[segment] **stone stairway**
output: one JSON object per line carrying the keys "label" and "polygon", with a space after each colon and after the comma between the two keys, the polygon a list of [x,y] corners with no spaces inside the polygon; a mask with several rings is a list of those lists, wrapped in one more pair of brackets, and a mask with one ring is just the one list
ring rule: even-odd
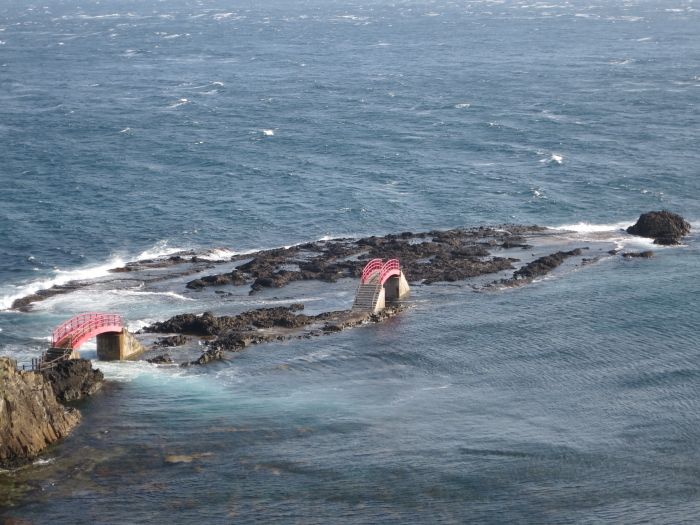
{"label": "stone stairway", "polygon": [[42,356],[42,362],[47,363],[58,360],[68,359],[73,351],[71,348],[66,349],[64,348],[59,348],[53,347],[48,349]]}
{"label": "stone stairway", "polygon": [[373,283],[369,283],[360,284],[358,288],[355,300],[352,309],[359,311],[368,311],[372,312],[376,309],[379,296],[383,286],[377,282]]}

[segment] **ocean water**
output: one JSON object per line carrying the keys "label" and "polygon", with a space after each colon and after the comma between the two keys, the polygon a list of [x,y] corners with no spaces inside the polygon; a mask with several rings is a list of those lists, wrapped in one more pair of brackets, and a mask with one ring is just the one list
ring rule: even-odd
{"label": "ocean water", "polygon": [[[38,4],[7,0],[0,7],[0,354],[22,359],[39,356],[58,323],[85,311],[120,312],[134,329],[177,313],[211,310],[221,314],[302,300],[310,313],[350,307],[356,283],[297,283],[285,289],[225,301],[185,290],[184,281],[107,291],[81,290],[37,303],[30,313],[7,310],[16,297],[75,279],[98,279],[127,262],[188,250],[237,253],[329,238],[513,223],[534,224],[574,231],[572,243],[608,242],[637,251],[651,245],[620,232],[645,211],[664,209],[683,215],[695,228],[683,247],[655,247],[653,260],[631,260],[604,255],[597,263],[554,274],[527,287],[491,293],[472,293],[468,282],[414,287],[405,313],[388,321],[321,338],[253,347],[230,360],[187,370],[138,362],[96,363],[111,381],[101,393],[77,405],[85,417],[77,431],[28,469],[0,475],[0,517],[34,523],[384,523],[692,523],[700,521],[700,453],[698,275],[700,80],[700,12],[693,0],[584,1],[205,1],[47,0]],[[94,342],[83,353],[94,358]]]}

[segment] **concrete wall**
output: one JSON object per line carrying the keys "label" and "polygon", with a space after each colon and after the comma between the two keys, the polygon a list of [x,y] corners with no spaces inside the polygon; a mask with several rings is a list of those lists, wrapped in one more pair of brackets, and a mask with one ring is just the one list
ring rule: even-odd
{"label": "concrete wall", "polygon": [[387,288],[383,287],[379,294],[374,312],[377,312],[385,308],[386,304],[386,289]]}
{"label": "concrete wall", "polygon": [[97,355],[100,360],[121,360],[128,359],[137,355],[146,350],[126,328],[120,333],[111,333],[99,334],[97,337]]}
{"label": "concrete wall", "polygon": [[386,294],[385,296],[386,300],[394,300],[402,298],[410,292],[410,287],[403,273],[399,276],[394,276],[390,278],[385,282],[384,287]]}

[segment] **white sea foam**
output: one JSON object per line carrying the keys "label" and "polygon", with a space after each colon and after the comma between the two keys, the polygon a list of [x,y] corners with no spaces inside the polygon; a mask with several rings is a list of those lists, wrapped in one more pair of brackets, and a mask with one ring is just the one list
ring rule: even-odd
{"label": "white sea foam", "polygon": [[169,108],[175,108],[188,103],[189,102],[188,99],[184,98],[180,98],[178,102],[169,106]]}
{"label": "white sea foam", "polygon": [[226,260],[237,254],[234,252],[226,248],[214,248],[202,254],[198,254],[197,257],[201,259],[213,261]]}
{"label": "white sea foam", "polygon": [[179,248],[168,246],[168,239],[160,241],[153,247],[140,253],[134,260],[135,261],[153,259],[170,255],[183,251],[183,248]]}
{"label": "white sea foam", "polygon": [[550,157],[543,159],[540,160],[541,163],[554,164],[555,164],[559,165],[563,163],[563,155],[553,153]]}
{"label": "white sea foam", "polygon": [[593,224],[585,222],[580,222],[576,224],[570,224],[558,226],[552,226],[549,228],[556,230],[570,231],[580,233],[603,232],[613,232],[623,230],[635,223],[635,220],[634,220],[610,224]]}
{"label": "white sea foam", "polygon": [[52,275],[28,283],[13,287],[11,292],[0,296],[0,310],[9,309],[15,300],[40,291],[48,289],[54,286],[60,286],[72,281],[80,281],[97,279],[109,275],[111,269],[123,266],[128,262],[134,262],[162,257],[175,253],[183,251],[183,248],[168,247],[168,241],[164,240],[157,243],[154,247],[142,252],[137,256],[126,261],[121,256],[111,256],[106,263],[72,270],[65,270],[55,269]]}
{"label": "white sea foam", "polygon": [[119,266],[123,266],[124,262],[120,257],[113,257],[107,263],[97,266],[67,271],[57,269],[52,276],[23,285],[17,286],[14,292],[6,295],[0,296],[0,309],[9,309],[15,300],[51,287],[63,285],[71,281],[76,281],[94,279],[107,275],[109,270]]}
{"label": "white sea foam", "polygon": [[268,129],[262,131],[265,136],[274,136],[274,130]]}

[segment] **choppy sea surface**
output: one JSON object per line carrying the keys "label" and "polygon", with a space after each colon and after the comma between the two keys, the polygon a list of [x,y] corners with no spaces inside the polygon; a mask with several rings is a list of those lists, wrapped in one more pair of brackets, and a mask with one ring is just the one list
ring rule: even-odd
{"label": "choppy sea surface", "polygon": [[[127,262],[189,249],[229,254],[330,238],[516,223],[562,228],[583,246],[602,235],[624,249],[656,251],[648,261],[603,255],[597,263],[555,274],[523,288],[474,294],[467,282],[414,287],[407,311],[385,323],[353,329],[331,337],[256,346],[227,361],[188,369],[150,365],[142,361],[97,364],[111,382],[101,393],[78,405],[84,416],[82,426],[28,469],[0,475],[0,517],[25,523],[458,523],[696,523],[700,520],[700,440],[699,247],[700,11],[693,0],[571,1],[154,1],[6,0],[0,9],[0,354],[22,360],[40,355],[57,324],[86,310],[123,313],[133,330],[174,314],[210,310],[220,314],[301,300],[311,312],[350,307],[356,283],[296,283],[286,289],[226,300],[185,290],[184,282],[100,292],[81,290],[37,303],[29,314],[7,309],[17,297],[72,280],[96,278]],[[664,209],[683,215],[695,228],[682,247],[660,248],[620,232],[643,212]],[[94,341],[82,353],[94,358]]]}

